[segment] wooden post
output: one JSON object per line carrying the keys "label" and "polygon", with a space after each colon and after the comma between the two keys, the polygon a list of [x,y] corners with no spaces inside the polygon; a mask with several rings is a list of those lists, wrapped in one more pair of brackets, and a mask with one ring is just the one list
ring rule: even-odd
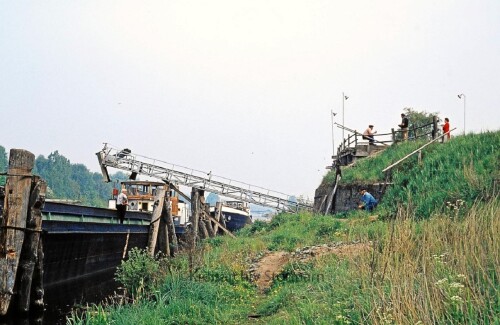
{"label": "wooden post", "polygon": [[414,134],[413,135],[415,140],[417,140],[417,130],[415,125],[413,124],[412,126]]}
{"label": "wooden post", "polygon": [[[214,238],[216,234],[212,225],[212,221],[211,220],[207,218],[205,221],[206,227],[207,228],[209,237]],[[210,206],[207,204],[205,204],[205,211],[206,215],[210,215]]]}
{"label": "wooden post", "polygon": [[206,226],[205,222],[205,218],[203,217],[203,213],[205,209],[205,200],[204,196],[203,191],[199,190],[199,200],[200,198],[199,206],[199,212],[198,210],[199,216],[199,224],[198,222],[199,228],[199,234],[201,239],[209,238],[209,235]]}
{"label": "wooden post", "polygon": [[[216,203],[215,212],[215,217],[214,219],[218,222],[220,222],[220,218],[222,209],[222,202],[218,202]],[[219,226],[218,223],[214,223],[214,232],[217,236]]]}
{"label": "wooden post", "polygon": [[191,197],[191,233],[191,247],[194,248],[196,244],[196,239],[198,235],[199,210],[199,192],[196,188],[192,188]]}
{"label": "wooden post", "polygon": [[10,149],[8,175],[5,187],[4,212],[3,224],[0,233],[0,315],[5,315],[9,307],[14,288],[19,260],[25,235],[26,220],[28,212],[28,208],[31,186],[31,180],[35,157],[32,153],[21,149]]}
{"label": "wooden post", "polygon": [[324,215],[327,215],[330,211],[333,201],[336,191],[338,184],[341,178],[341,175],[337,174],[336,177],[336,179],[334,187],[328,198],[327,204],[326,206]]}
{"label": "wooden post", "polygon": [[167,197],[168,191],[166,191],[165,201],[164,204],[160,219],[159,231],[157,244],[159,248],[159,250],[165,254],[166,256],[170,256],[169,233],[169,231],[167,223],[167,212],[169,209],[169,202]]}
{"label": "wooden post", "polygon": [[171,208],[172,202],[170,199],[170,193],[167,198],[166,220],[166,222],[168,230],[168,240],[170,247],[170,256],[175,256],[175,255],[178,251],[178,243],[175,231],[175,226],[172,215],[172,210]]}
{"label": "wooden post", "polygon": [[396,143],[396,136],[394,128],[391,128],[392,138],[393,143]]}
{"label": "wooden post", "polygon": [[38,177],[34,177],[33,184],[29,203],[30,209],[27,220],[26,227],[27,230],[22,250],[21,259],[19,264],[18,291],[18,310],[22,312],[28,312],[30,307],[30,302],[33,274],[38,257],[38,250],[40,235],[42,228],[42,210],[44,203],[47,184]]}
{"label": "wooden post", "polygon": [[42,237],[39,241],[37,249],[37,259],[34,270],[32,279],[31,302],[31,310],[35,309],[38,311],[44,311],[44,304],[43,299],[44,295],[43,276],[44,275],[43,268],[44,255],[43,250],[43,240]]}
{"label": "wooden post", "polygon": [[433,126],[432,135],[432,139],[435,139],[437,137],[438,131],[438,118],[437,116],[433,116]]}
{"label": "wooden post", "polygon": [[[234,238],[235,238],[237,237],[233,235],[229,230],[224,227],[223,226],[223,225],[219,223],[219,227],[227,234],[231,237]],[[206,217],[210,220],[214,222],[214,223],[218,223],[215,219],[208,215]]]}
{"label": "wooden post", "polygon": [[150,256],[154,256],[154,252],[156,247],[157,237],[158,239],[159,222],[161,217],[161,213],[164,205],[165,189],[163,188],[159,188],[155,197],[155,204],[151,220],[149,232],[148,247],[148,252]]}

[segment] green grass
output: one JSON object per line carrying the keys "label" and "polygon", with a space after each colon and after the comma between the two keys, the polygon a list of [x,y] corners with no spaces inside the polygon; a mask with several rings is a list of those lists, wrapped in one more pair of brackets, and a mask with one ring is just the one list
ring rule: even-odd
{"label": "green grass", "polygon": [[[409,162],[393,173],[395,186],[388,190],[378,213],[391,217],[372,221],[366,211],[354,211],[339,218],[308,213],[278,215],[269,223],[258,222],[241,230],[236,238],[220,237],[204,241],[189,256],[188,252],[166,261],[158,261],[159,270],[156,278],[144,270],[157,270],[149,260],[137,255],[136,261],[147,261],[148,267],[136,274],[124,276],[135,289],[148,290],[126,304],[116,302],[101,306],[92,306],[82,314],[74,313],[68,324],[355,324],[500,324],[500,200],[497,187],[494,193],[494,180],[498,178],[498,145],[500,141],[500,132],[454,138],[449,144],[434,146],[425,152],[423,165]],[[300,247],[336,242],[365,242],[371,249],[343,256],[329,255],[305,261],[290,261],[277,276],[270,289],[262,294],[251,280],[247,270],[265,251],[293,251]],[[413,149],[414,143],[407,143],[390,153],[389,157],[379,156],[384,162],[360,162],[350,176],[345,169],[346,177],[358,182],[357,173],[363,173],[361,168],[384,167]],[[133,273],[136,267],[122,268]]]}
{"label": "green grass", "polygon": [[[381,202],[379,213],[386,217],[393,217],[399,206],[407,206],[415,210],[415,215],[419,218],[428,218],[433,213],[439,213],[445,211],[447,202],[456,204],[457,200],[463,200],[469,206],[477,200],[483,200],[490,196],[495,183],[500,179],[500,131],[456,137],[444,144],[434,143],[422,150],[422,160],[420,164],[416,154],[392,169],[389,181],[394,184],[389,186]],[[343,168],[341,184],[360,183],[365,184],[385,181],[385,176],[382,170],[418,148],[426,142],[407,142],[389,148],[375,157],[360,160],[354,166]],[[322,181],[323,185],[333,182],[334,172],[329,172]]]}

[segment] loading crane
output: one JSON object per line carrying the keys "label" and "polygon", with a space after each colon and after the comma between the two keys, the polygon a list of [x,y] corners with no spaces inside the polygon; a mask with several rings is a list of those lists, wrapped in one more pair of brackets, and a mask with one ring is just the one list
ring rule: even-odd
{"label": "loading crane", "polygon": [[159,179],[169,184],[182,185],[218,194],[222,196],[227,197],[245,202],[268,207],[284,212],[297,212],[300,210],[314,210],[311,202],[298,202],[290,199],[290,195],[237,181],[193,169],[150,158],[132,153],[130,149],[119,149],[105,143],[104,148],[96,154],[98,158],[99,164],[105,181],[110,182],[109,174],[107,168],[110,167],[126,171],[131,173],[131,179],[135,179],[138,175],[143,175]]}

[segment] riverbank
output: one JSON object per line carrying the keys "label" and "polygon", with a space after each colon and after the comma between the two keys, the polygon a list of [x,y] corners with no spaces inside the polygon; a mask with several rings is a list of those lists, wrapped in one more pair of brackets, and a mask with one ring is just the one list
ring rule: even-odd
{"label": "riverbank", "polygon": [[[173,259],[153,259],[138,251],[119,271],[118,276],[129,289],[131,300],[91,307],[83,314],[74,313],[69,322],[73,324],[162,324],[167,323],[210,324],[301,324],[305,323],[348,324],[368,323],[372,324],[491,323],[499,322],[500,291],[500,198],[498,192],[498,145],[500,132],[460,137],[444,145],[436,144],[435,148],[425,154],[421,163],[407,164],[393,175],[393,184],[374,214],[363,211],[354,211],[334,216],[315,215],[310,213],[280,214],[268,222],[256,222],[240,231],[236,238],[220,237],[205,240],[193,250],[185,252]],[[363,176],[363,168],[372,168],[375,162],[358,164],[353,173]],[[346,173],[345,179],[356,179]],[[376,159],[384,159],[382,154]]]}

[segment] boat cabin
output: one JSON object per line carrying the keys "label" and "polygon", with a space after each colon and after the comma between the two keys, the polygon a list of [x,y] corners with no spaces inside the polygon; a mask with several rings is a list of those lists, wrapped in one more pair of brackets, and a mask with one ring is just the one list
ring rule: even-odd
{"label": "boat cabin", "polygon": [[[161,182],[147,181],[132,180],[130,181],[125,181],[121,182],[121,189],[126,189],[127,191],[128,205],[127,210],[132,211],[153,212],[154,204],[154,200],[157,193],[158,189],[162,188],[165,184]],[[171,190],[170,195],[171,206],[170,207],[173,218],[176,225],[186,225],[189,221],[189,208],[186,203],[179,199],[178,195],[175,191]],[[116,198],[120,191],[116,187],[113,191],[113,198],[109,202],[109,208],[116,209]]]}

